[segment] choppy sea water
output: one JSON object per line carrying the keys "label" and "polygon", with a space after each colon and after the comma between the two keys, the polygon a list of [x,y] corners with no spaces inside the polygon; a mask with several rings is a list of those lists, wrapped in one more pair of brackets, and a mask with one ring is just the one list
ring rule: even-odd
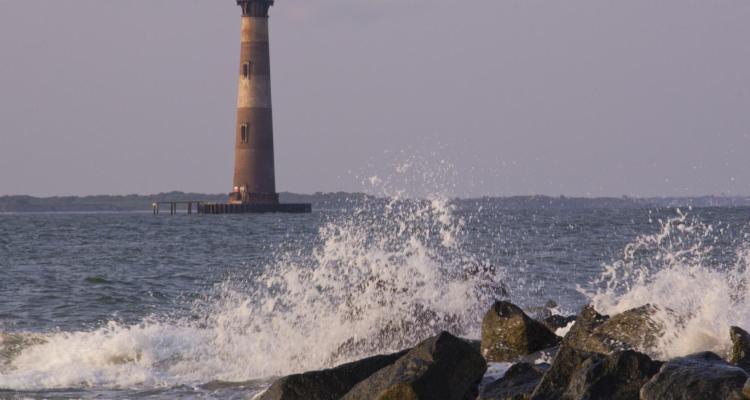
{"label": "choppy sea water", "polygon": [[671,311],[661,317],[668,328],[659,350],[665,358],[701,350],[727,351],[731,324],[750,328],[748,273],[750,208],[663,209],[500,209],[492,201],[386,200],[355,204],[343,209],[318,210],[309,215],[155,216],[143,213],[61,214],[0,214],[0,398],[252,398],[275,376],[335,365],[349,360],[410,346],[437,331],[446,329],[463,336],[478,338],[482,315],[494,299],[505,297],[529,309],[555,299],[561,313],[573,313],[590,302],[607,314],[650,302]]}

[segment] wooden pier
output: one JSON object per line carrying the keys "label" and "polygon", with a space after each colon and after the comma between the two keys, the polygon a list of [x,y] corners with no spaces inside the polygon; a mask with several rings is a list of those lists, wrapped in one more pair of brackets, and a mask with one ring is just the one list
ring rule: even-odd
{"label": "wooden pier", "polygon": [[193,214],[193,205],[196,204],[196,211],[200,212],[201,204],[204,202],[194,201],[169,201],[167,202],[156,202],[152,204],[153,214],[155,215],[159,215],[161,211],[161,206],[168,206],[170,215],[174,215],[178,213],[180,206],[186,206],[184,208],[189,216]]}
{"label": "wooden pier", "polygon": [[310,204],[244,204],[222,203],[209,203],[198,201],[167,201],[152,203],[153,215],[160,215],[162,208],[166,209],[168,207],[170,215],[177,215],[181,209],[185,210],[188,215],[192,215],[194,211],[198,214],[238,214],[261,213],[285,213],[298,214],[309,213],[313,210]]}

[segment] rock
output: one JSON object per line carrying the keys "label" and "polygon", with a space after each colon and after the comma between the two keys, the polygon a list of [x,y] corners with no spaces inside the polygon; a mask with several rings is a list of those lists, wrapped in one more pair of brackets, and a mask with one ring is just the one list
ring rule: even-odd
{"label": "rock", "polygon": [[557,331],[557,330],[568,326],[572,322],[576,321],[577,317],[573,316],[552,315],[540,321],[540,322],[553,332]]}
{"label": "rock", "polygon": [[738,327],[731,327],[730,334],[733,345],[731,363],[738,366],[750,374],[750,333]]}
{"label": "rock", "polygon": [[645,305],[643,306],[629,310],[611,317],[599,327],[595,331],[596,334],[605,336],[607,339],[615,341],[617,343],[609,342],[614,349],[619,350],[631,349],[645,351],[653,350],[656,346],[659,338],[662,334],[664,330],[664,326],[659,323],[653,318],[658,309],[651,305]]}
{"label": "rock", "polygon": [[481,353],[481,340],[464,339],[465,341],[471,345],[474,350]]}
{"label": "rock", "polygon": [[618,352],[604,358],[592,357],[586,360],[580,367],[569,384],[565,397],[572,399],[598,399],[619,400],[638,399],[641,388],[659,371],[661,363],[650,359],[647,355],[630,350]]}
{"label": "rock", "polygon": [[541,323],[530,318],[517,306],[509,302],[499,301],[494,304],[484,317],[482,327],[482,354],[488,362],[507,362],[514,361],[520,357],[546,348],[552,347],[559,343],[559,338],[545,326]]}
{"label": "rock", "polygon": [[486,385],[482,389],[480,395],[477,400],[518,400],[527,399],[531,394],[549,367],[546,363],[538,365],[527,363],[519,363],[512,366],[506,373],[504,377]]}
{"label": "rock", "polygon": [[650,305],[640,307],[629,310],[611,317],[601,315],[590,306],[586,307],[577,318],[576,322],[565,337],[563,341],[566,345],[579,350],[607,354],[625,350],[635,350],[648,352],[654,349],[664,328],[652,318],[658,309]]}
{"label": "rock", "polygon": [[548,371],[545,374],[530,398],[539,400],[552,399],[561,399],[568,387],[575,373],[582,364],[588,359],[592,357],[599,359],[603,359],[605,355],[580,351],[570,347],[563,346],[559,351]]}
{"label": "rock", "polygon": [[335,400],[339,399],[357,384],[379,370],[392,364],[409,352],[407,350],[399,353],[381,356],[377,356],[346,364],[327,370],[308,372],[301,374],[291,375],[280,379],[273,383],[270,388],[255,400]]}
{"label": "rock", "polygon": [[748,374],[740,368],[731,365],[715,354],[710,352],[703,352],[684,357],[676,358],[663,365],[660,371],[641,389],[641,400],[681,399],[686,400],[721,400],[744,399],[743,387],[748,378]]}
{"label": "rock", "polygon": [[576,348],[585,351],[584,349],[594,348],[599,349],[599,343],[595,341],[593,345],[589,343],[590,337],[594,329],[600,326],[610,318],[600,314],[595,310],[593,306],[587,306],[582,309],[576,319],[576,323],[572,326],[567,335],[563,338],[563,343],[572,348]]}
{"label": "rock", "polygon": [[349,400],[459,400],[475,399],[478,393],[478,386],[487,368],[485,360],[469,343],[446,332],[422,342],[393,364],[378,371],[352,388],[342,399]]}
{"label": "rock", "polygon": [[647,355],[628,350],[608,355],[585,352],[563,346],[550,368],[544,376],[530,398],[534,400],[592,400],[596,399],[609,400],[617,400],[638,399],[640,389],[653,375],[657,373],[661,364],[650,359]]}

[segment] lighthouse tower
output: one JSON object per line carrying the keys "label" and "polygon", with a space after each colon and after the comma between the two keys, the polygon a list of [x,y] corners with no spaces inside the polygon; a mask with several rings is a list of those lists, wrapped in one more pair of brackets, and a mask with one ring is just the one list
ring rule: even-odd
{"label": "lighthouse tower", "polygon": [[233,188],[228,201],[232,204],[241,204],[274,205],[279,204],[279,197],[275,189],[274,154],[269,37],[269,8],[274,4],[274,0],[237,0],[237,4],[242,8],[241,44],[237,108],[236,137]]}
{"label": "lighthouse tower", "polygon": [[[192,204],[197,203],[199,214],[289,213],[310,213],[313,207],[308,203],[280,203],[275,184],[275,171],[271,90],[271,78],[268,15],[270,7],[274,4],[274,0],[236,0],[242,11],[241,44],[235,138],[235,153],[233,187],[227,203],[188,202],[188,211],[192,213]],[[154,213],[159,214],[159,203],[154,203]],[[173,215],[179,202],[171,202]]]}

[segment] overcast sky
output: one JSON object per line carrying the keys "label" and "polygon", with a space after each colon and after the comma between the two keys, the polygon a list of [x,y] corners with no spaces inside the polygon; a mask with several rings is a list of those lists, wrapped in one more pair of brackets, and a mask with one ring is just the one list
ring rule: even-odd
{"label": "overcast sky", "polygon": [[[614,196],[750,194],[750,1],[662,0],[544,0],[278,0],[271,12],[272,53],[277,185],[280,191],[311,192],[361,189],[362,178],[376,175],[387,180],[393,163],[406,163],[417,153],[424,168],[442,171],[458,196],[528,194]],[[227,193],[231,189],[240,11],[233,0],[76,0],[54,1],[0,0],[0,193],[41,195],[154,193],[171,190]],[[456,165],[446,172],[441,159]]]}

